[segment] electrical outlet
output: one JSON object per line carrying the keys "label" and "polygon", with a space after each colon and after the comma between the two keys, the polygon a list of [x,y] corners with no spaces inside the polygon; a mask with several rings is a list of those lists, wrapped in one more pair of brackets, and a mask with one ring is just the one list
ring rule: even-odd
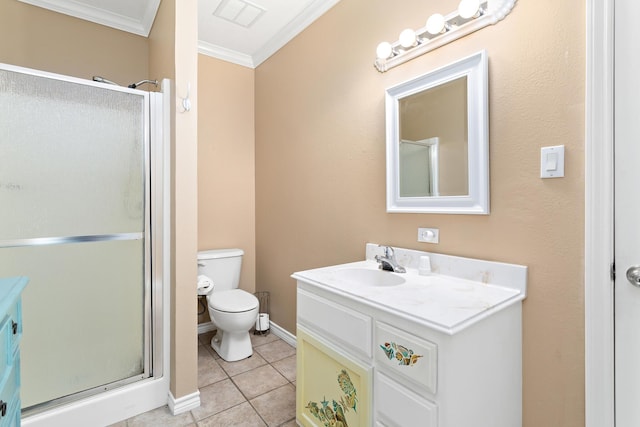
{"label": "electrical outlet", "polygon": [[439,243],[439,229],[435,228],[418,228],[418,242],[435,243],[435,244]]}

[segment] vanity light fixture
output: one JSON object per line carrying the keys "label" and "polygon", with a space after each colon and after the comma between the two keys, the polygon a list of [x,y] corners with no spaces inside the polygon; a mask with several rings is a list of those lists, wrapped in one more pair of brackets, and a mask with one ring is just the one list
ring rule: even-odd
{"label": "vanity light fixture", "polygon": [[435,13],[427,19],[425,27],[416,30],[406,29],[400,33],[399,40],[393,43],[383,42],[378,45],[376,51],[376,58],[374,65],[379,72],[384,72],[403,63],[489,25],[493,25],[506,17],[514,7],[516,0],[461,0],[456,11],[452,12],[445,16]]}
{"label": "vanity light fixture", "polygon": [[466,19],[476,18],[480,16],[483,12],[483,8],[481,6],[480,0],[461,0],[461,1],[458,7],[458,13],[461,18]]}
{"label": "vanity light fixture", "polygon": [[437,35],[446,32],[448,28],[447,23],[443,15],[437,13],[432,15],[428,19],[426,23],[426,32],[432,35]]}
{"label": "vanity light fixture", "polygon": [[399,42],[402,47],[406,49],[414,47],[417,45],[417,37],[415,31],[411,29],[405,29],[400,33],[399,38]]}
{"label": "vanity light fixture", "polygon": [[392,56],[393,52],[393,50],[392,45],[388,42],[383,42],[378,45],[376,52],[377,58],[382,59],[386,59]]}

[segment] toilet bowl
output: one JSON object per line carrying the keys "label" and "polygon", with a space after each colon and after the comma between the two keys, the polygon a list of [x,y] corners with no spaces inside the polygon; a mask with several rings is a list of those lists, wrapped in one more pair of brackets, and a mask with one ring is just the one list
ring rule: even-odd
{"label": "toilet bowl", "polygon": [[226,361],[236,361],[252,356],[252,348],[249,331],[254,324],[258,315],[258,300],[254,295],[239,289],[233,289],[212,293],[207,297],[209,312],[212,321],[217,327],[217,334],[211,339],[211,347]]}
{"label": "toilet bowl", "polygon": [[[211,346],[224,361],[236,361],[252,356],[252,349],[249,331],[255,323],[258,316],[259,306],[259,301],[254,295],[238,288],[243,251],[239,249],[220,249],[214,250],[202,251],[198,253],[198,293],[206,295],[208,310],[212,322],[218,331],[211,341]],[[203,286],[208,282],[212,286]]]}

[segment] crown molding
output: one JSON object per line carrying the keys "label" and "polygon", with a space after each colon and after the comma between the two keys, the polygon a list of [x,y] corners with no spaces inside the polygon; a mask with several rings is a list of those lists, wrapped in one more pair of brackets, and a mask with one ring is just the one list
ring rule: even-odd
{"label": "crown molding", "polygon": [[255,68],[256,66],[252,57],[248,55],[213,44],[202,41],[198,41],[198,53],[202,54],[250,68]]}
{"label": "crown molding", "polygon": [[53,11],[113,28],[146,37],[148,37],[161,0],[149,0],[145,2],[147,6],[143,16],[138,19],[122,15],[103,9],[72,0],[17,0],[21,2]]}
{"label": "crown molding", "polygon": [[315,0],[302,12],[273,36],[253,55],[244,54],[203,41],[199,41],[198,46],[198,52],[203,54],[250,68],[255,68],[267,59],[290,41],[341,0]]}
{"label": "crown molding", "polygon": [[[238,52],[204,41],[198,41],[198,52],[202,54],[254,69],[285,45],[341,0],[314,0],[293,20],[286,25],[272,37],[253,55]],[[161,0],[149,0],[145,2],[147,6],[143,16],[138,19],[122,15],[75,0],[17,0],[24,3],[49,10],[142,36],[148,37]]]}

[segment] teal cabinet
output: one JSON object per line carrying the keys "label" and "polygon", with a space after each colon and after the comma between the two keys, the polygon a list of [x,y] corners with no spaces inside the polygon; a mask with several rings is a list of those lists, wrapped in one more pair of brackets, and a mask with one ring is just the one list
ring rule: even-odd
{"label": "teal cabinet", "polygon": [[0,278],[0,427],[15,427],[20,425],[21,404],[20,399],[20,361],[19,344],[22,334],[21,294],[28,281],[26,277]]}

